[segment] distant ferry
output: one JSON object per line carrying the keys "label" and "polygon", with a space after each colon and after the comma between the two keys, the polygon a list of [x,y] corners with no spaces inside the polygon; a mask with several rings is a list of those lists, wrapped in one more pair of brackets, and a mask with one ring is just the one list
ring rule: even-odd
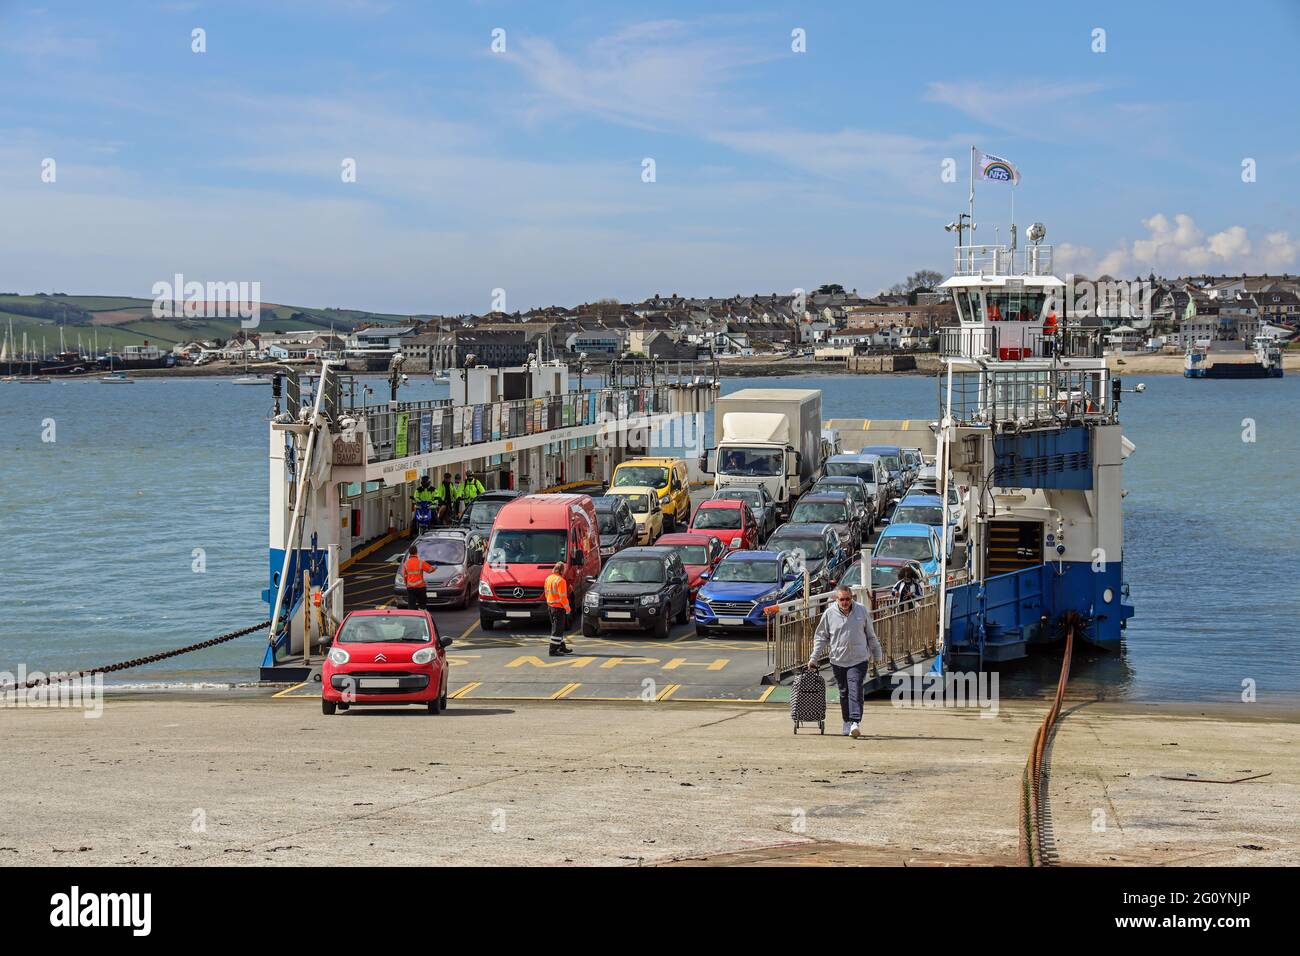
{"label": "distant ferry", "polygon": [[1210,344],[1208,340],[1197,341],[1188,348],[1185,357],[1184,378],[1283,378],[1283,366],[1279,341],[1274,336],[1258,335],[1253,340],[1255,362],[1210,362]]}

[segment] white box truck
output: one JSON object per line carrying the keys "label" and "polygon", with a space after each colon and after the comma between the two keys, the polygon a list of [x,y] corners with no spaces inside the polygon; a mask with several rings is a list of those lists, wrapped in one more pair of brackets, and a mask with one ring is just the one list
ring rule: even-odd
{"label": "white box truck", "polygon": [[731,485],[764,485],[783,515],[788,513],[793,501],[810,488],[820,475],[823,454],[821,409],[822,391],[815,389],[750,388],[719,397],[715,404],[715,447],[708,450],[703,470],[714,475],[714,489]]}

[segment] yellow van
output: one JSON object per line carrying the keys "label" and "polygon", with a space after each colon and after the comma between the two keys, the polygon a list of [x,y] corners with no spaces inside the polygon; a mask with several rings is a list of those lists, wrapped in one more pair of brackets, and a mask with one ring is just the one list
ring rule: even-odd
{"label": "yellow van", "polygon": [[614,490],[624,487],[653,487],[658,495],[663,516],[665,530],[675,530],[689,526],[691,508],[687,465],[685,460],[665,457],[640,457],[627,460],[616,466],[609,487]]}

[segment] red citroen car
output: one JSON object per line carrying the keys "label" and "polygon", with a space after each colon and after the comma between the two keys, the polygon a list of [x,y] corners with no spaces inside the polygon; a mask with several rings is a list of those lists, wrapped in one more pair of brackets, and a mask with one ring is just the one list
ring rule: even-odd
{"label": "red citroen car", "polygon": [[437,714],[446,708],[449,676],[445,650],[452,642],[451,638],[438,636],[432,617],[427,611],[395,609],[355,610],[347,615],[339,627],[322,668],[322,709],[325,716],[359,705],[423,704],[430,714]]}
{"label": "red citroen car", "polygon": [[678,532],[663,535],[655,542],[656,546],[669,547],[676,551],[684,566],[688,576],[691,602],[693,602],[698,589],[710,577],[727,550],[722,541],[716,534],[708,534],[701,532]]}
{"label": "red citroen car", "polygon": [[721,539],[728,550],[754,550],[759,548],[759,527],[747,503],[738,499],[710,499],[702,502],[697,508],[688,531],[716,535]]}

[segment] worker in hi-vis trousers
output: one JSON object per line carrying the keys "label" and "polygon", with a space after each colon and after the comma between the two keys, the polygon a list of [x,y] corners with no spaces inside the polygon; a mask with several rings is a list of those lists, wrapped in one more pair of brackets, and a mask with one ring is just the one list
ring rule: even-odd
{"label": "worker in hi-vis trousers", "polygon": [[551,633],[549,651],[550,657],[572,653],[572,649],[567,646],[564,639],[567,621],[571,610],[569,599],[567,582],[563,575],[564,563],[556,563],[551,574],[544,581],[544,592],[551,624]]}

